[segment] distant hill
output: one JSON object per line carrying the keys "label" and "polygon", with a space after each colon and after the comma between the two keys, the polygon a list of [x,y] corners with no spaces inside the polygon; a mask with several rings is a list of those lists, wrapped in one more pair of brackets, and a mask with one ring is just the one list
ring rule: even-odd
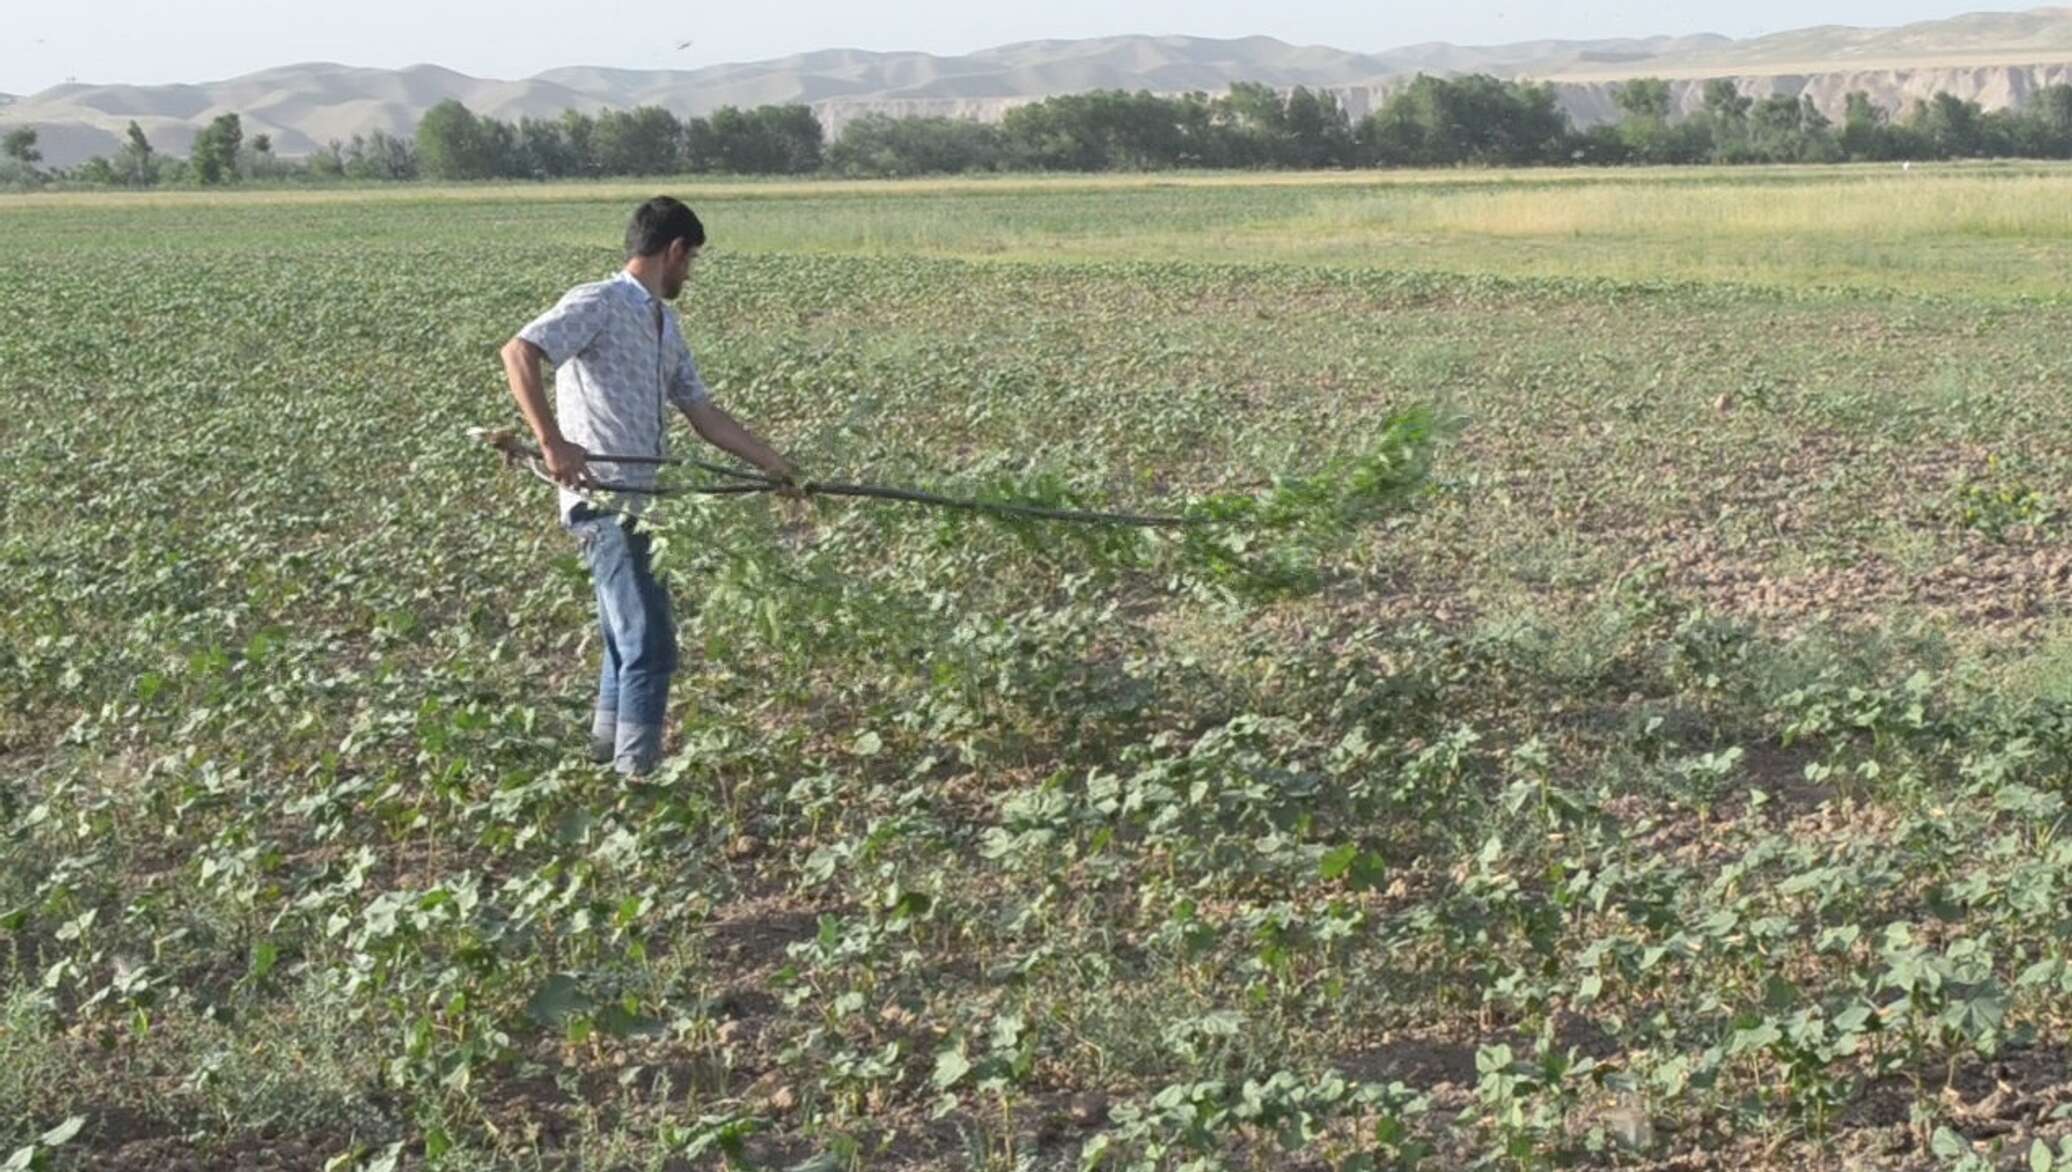
{"label": "distant hill", "polygon": [[504,118],[555,116],[569,107],[593,110],[612,103],[540,79],[512,82],[476,79],[428,64],[395,71],[322,64],[291,65],[209,84],[148,86],[69,84],[57,86],[0,109],[0,124],[37,124],[43,153],[51,165],[62,166],[117,149],[129,122],[135,120],[158,149],[184,155],[200,129],[223,112],[237,112],[250,135],[269,133],[280,155],[308,155],[328,141],[376,131],[410,135],[425,110],[448,98],[457,98],[474,110]]}
{"label": "distant hill", "polygon": [[[1979,13],[1891,28],[1821,26],[1663,53],[1647,61],[1649,73],[1659,76],[1849,72],[2017,65],[2072,64],[2072,7],[2051,7],[2022,12]],[[1544,72],[1546,76],[1574,80],[1611,80],[1614,72],[1581,63],[1568,69]]]}
{"label": "distant hill", "polygon": [[1638,76],[1670,77],[1679,103],[1695,107],[1703,80],[1730,77],[1746,92],[1804,94],[1836,113],[1848,91],[1861,88],[1892,110],[1941,90],[1994,107],[2018,105],[2039,86],[2072,81],[2072,7],[1981,14],[1894,28],[1817,27],[1740,40],[1715,35],[1531,42],[1494,46],[1414,45],[1371,54],[1256,37],[1233,39],[1137,36],[1023,42],[959,56],[837,49],[680,72],[570,66],[518,81],[481,80],[428,64],[387,71],[324,63],[292,65],[207,84],[143,86],[67,84],[11,101],[0,95],[0,129],[28,123],[38,128],[46,161],[63,167],[118,148],[127,123],[135,119],[160,149],[185,154],[199,129],[224,111],[240,113],[250,134],[269,133],[279,154],[294,156],[373,130],[409,135],[424,111],[448,97],[502,120],[650,104],[687,116],[727,105],[810,103],[831,132],[862,113],[930,114],[995,120],[1014,106],[1048,96],[1094,89],[1220,92],[1237,80],[1332,90],[1359,117],[1417,73],[1484,73],[1552,82],[1568,111],[1583,125],[1611,118],[1615,83]]}

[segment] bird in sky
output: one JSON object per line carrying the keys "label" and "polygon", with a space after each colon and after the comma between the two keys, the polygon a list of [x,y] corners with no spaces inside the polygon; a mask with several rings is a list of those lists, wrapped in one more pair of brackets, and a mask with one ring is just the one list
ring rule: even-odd
{"label": "bird in sky", "polygon": [[675,45],[676,51],[681,51],[691,46],[695,42],[692,40],[683,40]]}

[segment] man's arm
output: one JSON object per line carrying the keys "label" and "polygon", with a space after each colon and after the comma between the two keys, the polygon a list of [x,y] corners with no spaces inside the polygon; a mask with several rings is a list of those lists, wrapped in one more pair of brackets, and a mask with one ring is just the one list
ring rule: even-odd
{"label": "man's arm", "polygon": [[759,468],[766,474],[786,484],[796,485],[797,472],[792,464],[707,397],[680,407],[685,416],[699,436],[707,442]]}
{"label": "man's arm", "polygon": [[582,447],[565,440],[547,402],[539,369],[546,353],[538,346],[522,338],[513,337],[500,351],[510,389],[524,418],[539,442],[548,474],[558,482],[571,487],[579,486],[587,480],[586,453]]}

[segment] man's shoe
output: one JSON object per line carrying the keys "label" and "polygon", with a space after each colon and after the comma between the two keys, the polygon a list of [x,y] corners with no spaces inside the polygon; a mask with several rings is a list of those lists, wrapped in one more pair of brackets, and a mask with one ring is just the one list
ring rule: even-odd
{"label": "man's shoe", "polygon": [[594,713],[589,745],[589,757],[594,764],[607,765],[614,763],[617,751],[617,713],[610,710],[599,710]]}
{"label": "man's shoe", "polygon": [[629,777],[643,777],[652,772],[661,760],[663,744],[663,726],[659,724],[646,725],[620,722],[616,730],[614,767],[621,775]]}

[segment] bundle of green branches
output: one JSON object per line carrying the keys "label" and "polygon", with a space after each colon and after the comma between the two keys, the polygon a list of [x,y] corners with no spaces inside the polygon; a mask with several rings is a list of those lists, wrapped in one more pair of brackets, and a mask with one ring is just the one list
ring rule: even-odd
{"label": "bundle of green branches", "polygon": [[[1157,573],[1176,586],[1203,587],[1229,596],[1257,599],[1299,594],[1315,588],[1330,560],[1370,524],[1407,511],[1428,490],[1437,447],[1459,427],[1429,406],[1415,406],[1384,417],[1373,441],[1358,451],[1301,472],[1274,476],[1263,489],[1196,495],[1174,513],[1149,516],[1103,513],[1108,504],[1072,488],[1064,477],[1054,472],[997,478],[940,518],[944,540],[959,540],[968,526],[981,522],[1014,534],[1026,548],[1089,573]],[[1058,525],[1049,520],[1069,515],[1081,519],[1115,517],[1117,523]]]}
{"label": "bundle of green branches", "polygon": [[[910,504],[939,509],[947,539],[978,518],[1007,528],[1032,549],[1071,554],[1086,569],[1161,571],[1173,578],[1247,596],[1294,594],[1313,586],[1332,552],[1343,547],[1361,527],[1407,509],[1428,486],[1435,449],[1455,428],[1429,406],[1416,406],[1385,417],[1374,441],[1362,451],[1298,474],[1275,476],[1262,491],[1207,494],[1190,498],[1179,512],[1159,514],[1116,512],[1072,489],[1055,473],[1003,478],[970,495],[863,484],[817,483],[800,486],[809,496]],[[765,476],[691,460],[640,459],[620,462],[682,465],[724,475],[723,482],[639,491],[656,495],[739,495],[775,492],[781,485]],[[537,453],[509,431],[477,432],[476,437],[545,479]],[[613,485],[598,485],[603,492],[628,491]]]}
{"label": "bundle of green branches", "polygon": [[1295,593],[1313,585],[1328,553],[1343,546],[1360,527],[1406,510],[1428,489],[1436,447],[1457,428],[1429,406],[1418,406],[1387,416],[1374,443],[1362,453],[1341,457],[1304,474],[1277,476],[1265,492],[1216,494],[1193,499],[1185,511],[1191,523],[1182,539],[1182,564],[1245,593]]}

